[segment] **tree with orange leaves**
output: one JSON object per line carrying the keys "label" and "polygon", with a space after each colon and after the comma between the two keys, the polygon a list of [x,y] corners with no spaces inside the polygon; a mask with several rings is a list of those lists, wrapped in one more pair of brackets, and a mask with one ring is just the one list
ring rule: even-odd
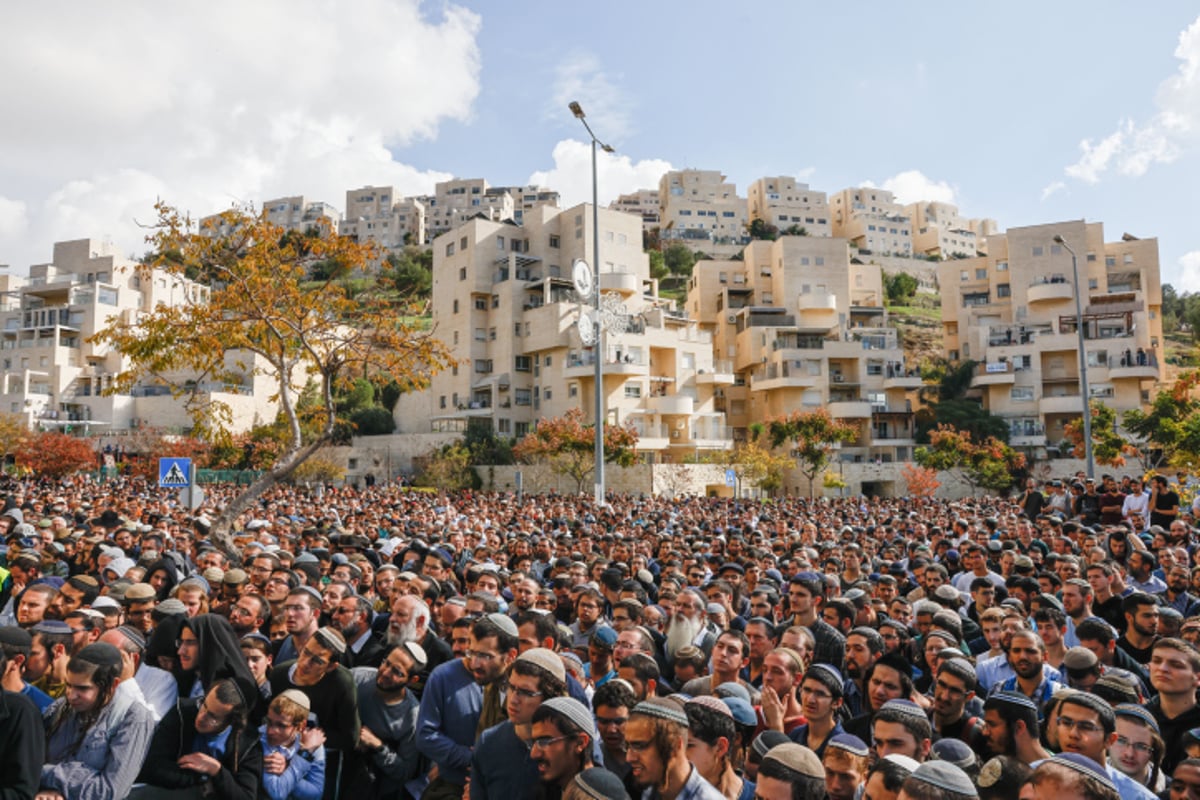
{"label": "tree with orange leaves", "polygon": [[1125,412],[1122,423],[1131,436],[1144,470],[1151,471],[1165,464],[1181,466],[1196,458],[1200,450],[1200,400],[1196,397],[1200,388],[1200,370],[1190,370],[1179,375],[1176,381],[1156,395],[1148,411],[1136,409]]}
{"label": "tree with orange leaves", "polygon": [[902,468],[901,473],[906,485],[906,492],[909,497],[916,498],[933,498],[941,484],[937,477],[937,470],[912,463],[906,463]]}
{"label": "tree with orange leaves", "polygon": [[93,470],[98,467],[97,454],[92,441],[58,432],[41,432],[32,435],[24,441],[16,455],[16,463],[19,468],[26,469],[38,477],[61,478],[86,470]]}
{"label": "tree with orange leaves", "polygon": [[833,418],[824,407],[810,412],[796,411],[786,416],[769,420],[766,426],[772,445],[777,448],[789,442],[794,445],[791,454],[795,459],[797,469],[808,479],[811,497],[815,497],[815,479],[830,463],[837,448],[842,444],[855,441],[859,433],[855,426]]}
{"label": "tree with orange leaves", "polygon": [[[1125,440],[1117,430],[1116,412],[1100,401],[1094,400],[1090,403],[1093,458],[1098,465],[1114,467],[1121,467],[1125,465],[1127,455],[1136,455],[1138,451],[1134,445]],[[1064,425],[1064,437],[1071,444],[1075,458],[1083,458],[1086,452],[1083,429],[1083,419],[1081,417]]]}
{"label": "tree with orange leaves", "polygon": [[[212,537],[233,560],[239,558],[229,533],[233,521],[267,490],[290,477],[297,468],[334,439],[338,421],[335,393],[362,377],[391,381],[412,390],[426,387],[430,375],[454,363],[447,347],[411,322],[412,306],[383,291],[361,291],[361,280],[379,259],[378,247],[336,235],[323,217],[306,233],[289,232],[269,220],[266,214],[235,208],[199,224],[171,206],[160,202],[149,241],[153,254],[146,265],[183,280],[188,289],[177,304],[159,304],[132,320],[114,319],[90,340],[111,345],[129,359],[130,366],[115,377],[111,392],[128,392],[135,384],[148,379],[169,387],[175,396],[186,399],[198,434],[218,441],[229,438],[230,408],[210,401],[200,387],[229,383],[244,385],[255,375],[270,376],[285,433],[281,452],[264,473],[224,507],[213,522]],[[307,435],[295,400],[310,379],[316,386],[320,418]]]}
{"label": "tree with orange leaves", "polygon": [[[513,448],[514,458],[525,463],[547,463],[556,474],[568,476],[576,482],[577,492],[582,493],[595,470],[595,426],[583,424],[583,410],[574,407],[561,417],[541,419],[535,429],[524,437]],[[637,431],[630,426],[605,425],[604,430],[604,462],[623,466],[632,466],[636,461]]]}
{"label": "tree with orange leaves", "polygon": [[980,490],[1001,492],[1013,485],[1016,473],[1024,469],[1026,462],[1024,456],[995,437],[989,437],[981,443],[974,442],[970,433],[941,425],[930,434],[930,446],[916,448],[914,458],[918,465],[936,470],[958,470],[973,492]]}

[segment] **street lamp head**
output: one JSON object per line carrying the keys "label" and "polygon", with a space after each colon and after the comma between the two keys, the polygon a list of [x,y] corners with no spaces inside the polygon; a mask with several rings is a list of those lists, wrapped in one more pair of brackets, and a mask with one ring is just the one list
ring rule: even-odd
{"label": "street lamp head", "polygon": [[601,144],[600,146],[603,152],[608,153],[615,153],[615,149],[611,146],[607,144]]}
{"label": "street lamp head", "polygon": [[1053,238],[1054,243],[1063,244],[1066,242],[1065,241],[1062,235],[1056,235]]}
{"label": "street lamp head", "polygon": [[577,101],[573,101],[569,103],[569,108],[575,117],[584,120],[585,116],[583,109]]}

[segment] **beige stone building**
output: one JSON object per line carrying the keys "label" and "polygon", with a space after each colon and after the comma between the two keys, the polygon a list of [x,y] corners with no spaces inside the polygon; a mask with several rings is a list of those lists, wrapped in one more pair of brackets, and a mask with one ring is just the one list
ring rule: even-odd
{"label": "beige stone building", "polygon": [[303,196],[295,196],[268,200],[263,205],[263,209],[269,221],[288,230],[303,232],[317,224],[320,219],[325,219],[335,234],[339,229],[341,214],[335,207],[323,202],[307,202]]}
{"label": "beige stone building", "polygon": [[341,224],[341,234],[354,237],[359,242],[374,241],[386,249],[396,249],[409,243],[419,245],[425,242],[426,210],[424,204],[414,198],[398,197],[395,188],[390,186],[367,186],[346,191],[346,212]]}
{"label": "beige stone building", "polygon": [[[1013,444],[1034,449],[1062,442],[1064,423],[1080,417],[1083,407],[1075,298],[1080,295],[1090,397],[1120,411],[1147,404],[1155,382],[1162,377],[1163,346],[1161,313],[1162,295],[1156,239],[1132,239],[1106,243],[1102,224],[1073,221],[1011,229],[988,239],[988,256],[939,264],[943,309],[944,345],[950,359],[972,359],[979,363],[972,386],[988,410],[1010,422]],[[1071,254],[1053,239],[1060,235],[1078,256],[1079,286],[1073,280]]]}
{"label": "beige stone building", "polygon": [[832,233],[830,218],[830,209],[826,193],[813,190],[807,185],[787,176],[762,177],[751,184],[748,190],[748,213],[751,221],[760,219],[782,231],[795,227],[801,228],[810,236],[829,237]]}
{"label": "beige stone building", "polygon": [[609,209],[635,215],[642,218],[643,228],[647,232],[655,228],[659,228],[661,223],[659,194],[657,190],[644,189],[631,193],[619,195],[617,199],[610,204]]}
{"label": "beige stone building", "polygon": [[[545,205],[526,212],[523,225],[475,218],[434,240],[433,324],[436,335],[449,345],[460,362],[457,368],[434,375],[429,390],[401,397],[395,410],[398,432],[465,430],[468,425],[483,425],[500,435],[521,437],[542,417],[557,417],[578,406],[594,420],[594,368],[597,348],[584,345],[575,326],[582,306],[571,283],[571,266],[576,259],[592,260],[592,213],[590,203],[564,210]],[[609,424],[631,424],[639,431],[639,451],[648,462],[676,462],[702,451],[729,448],[732,439],[724,412],[715,407],[719,392],[735,382],[729,361],[713,359],[713,337],[671,301],[659,296],[642,247],[642,220],[637,216],[601,209],[599,287],[619,306],[612,311],[625,332],[608,337],[601,348],[605,417]]]}
{"label": "beige stone building", "polygon": [[491,187],[484,178],[474,179],[454,179],[436,184],[434,195],[413,197],[426,208],[426,237],[431,241],[446,232],[460,226],[470,219],[478,217],[497,222],[512,220],[520,224],[527,213],[542,206],[557,208],[559,201],[558,192],[537,186]]}
{"label": "beige stone building", "polygon": [[915,202],[906,206],[905,212],[911,221],[914,253],[941,259],[974,257],[978,251],[979,239],[974,228],[978,227],[984,230],[994,231],[994,222],[989,220],[971,220],[961,217],[956,206],[945,202]]}
{"label": "beige stone building", "polygon": [[905,207],[895,202],[893,193],[882,189],[864,187],[845,189],[832,195],[829,199],[832,216],[832,235],[846,239],[855,247],[869,252],[885,255],[911,256],[913,252],[912,224]]}
{"label": "beige stone building", "polygon": [[[21,415],[31,425],[104,435],[141,427],[190,428],[191,421],[182,402],[172,397],[166,387],[148,379],[125,394],[103,395],[129,363],[120,352],[87,340],[115,317],[134,324],[140,312],[189,300],[204,301],[208,288],[132,262],[116,254],[112,246],[87,239],[55,243],[52,262],[31,266],[29,278],[0,275],[0,410]],[[224,402],[230,407],[235,432],[275,418],[276,405],[269,400],[274,390],[270,377],[253,373],[253,360],[232,353],[226,363],[236,373],[239,360],[248,361],[240,380],[230,383],[201,383],[201,399]]]}
{"label": "beige stone building", "polygon": [[719,171],[687,169],[665,173],[659,183],[660,234],[663,245],[680,240],[690,248],[715,257],[728,257],[736,254],[749,240],[747,227],[749,223],[747,201],[738,195],[734,184],[728,182]]}
{"label": "beige stone building", "polygon": [[888,327],[884,308],[881,270],[876,265],[852,263],[848,243],[842,238],[784,236],[775,241],[754,241],[745,248],[742,260],[697,262],[690,282],[687,303],[689,314],[712,332],[717,358],[733,362],[734,385],[720,388],[715,409],[725,411],[736,439],[745,438],[750,424],[799,410],[827,408],[835,418],[851,423],[859,430],[856,441],[842,448],[838,459],[845,464],[909,461],[914,443],[913,412],[908,394],[922,384],[914,366],[906,363],[895,329]]}

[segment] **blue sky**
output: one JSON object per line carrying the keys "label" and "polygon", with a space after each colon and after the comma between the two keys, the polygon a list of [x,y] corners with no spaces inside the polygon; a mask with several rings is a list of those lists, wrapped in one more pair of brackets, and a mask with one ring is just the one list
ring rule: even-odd
{"label": "blue sky", "polygon": [[[619,150],[601,164],[601,201],[641,186],[651,187],[666,166],[722,170],[744,194],[748,182],[767,173],[799,176],[827,193],[868,182],[892,188],[905,198],[951,199],[969,216],[992,216],[1004,227],[1076,218],[1103,221],[1110,241],[1124,233],[1158,237],[1165,282],[1200,291],[1200,227],[1194,222],[1200,185],[1200,24],[1195,3],[1159,2],[1138,7],[1119,3],[847,4],[828,9],[805,3],[521,2],[410,3],[399,0],[361,0],[352,19],[320,0],[257,4],[250,13],[228,0],[145,15],[134,2],[78,10],[67,20],[36,4],[0,34],[0,63],[30,79],[0,89],[0,105],[25,123],[0,135],[0,259],[18,270],[47,257],[56,238],[111,237],[124,251],[141,252],[135,219],[145,219],[156,195],[203,214],[232,203],[297,193],[342,207],[346,188],[388,182],[411,194],[446,176],[486,177],[493,185],[543,180],[573,203],[590,195],[589,156],[565,102],[578,98],[597,132]],[[116,53],[93,33],[116,19],[130,48]],[[223,9],[240,17],[237,30],[220,22]],[[185,43],[171,37],[181,28],[193,32]]]}

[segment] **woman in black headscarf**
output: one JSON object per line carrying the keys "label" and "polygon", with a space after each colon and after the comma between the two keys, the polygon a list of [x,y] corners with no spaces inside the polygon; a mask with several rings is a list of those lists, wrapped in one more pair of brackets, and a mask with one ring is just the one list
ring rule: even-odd
{"label": "woman in black headscarf", "polygon": [[259,697],[256,682],[242,654],[238,637],[228,620],[217,614],[202,614],[184,621],[179,632],[178,645],[179,669],[176,673],[181,697],[202,697],[219,679],[228,678],[236,681],[245,698]]}
{"label": "woman in black headscarf", "polygon": [[154,630],[147,643],[144,660],[149,665],[171,672],[178,680],[180,675],[177,641],[179,637],[179,632],[187,618],[181,614],[167,616],[156,624]]}

